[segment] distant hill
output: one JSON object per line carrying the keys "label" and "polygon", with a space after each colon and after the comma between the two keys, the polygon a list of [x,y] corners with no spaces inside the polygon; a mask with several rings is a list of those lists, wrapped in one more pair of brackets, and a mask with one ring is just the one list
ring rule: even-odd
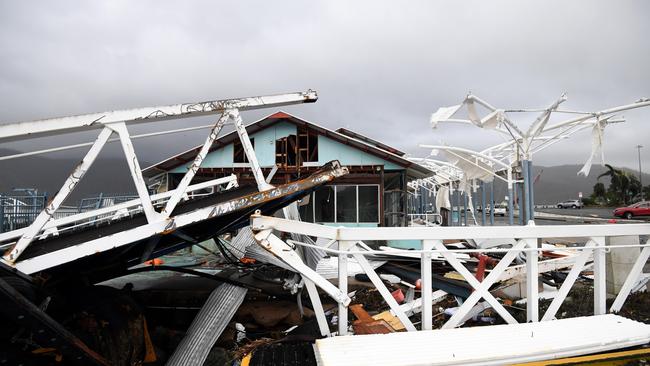
{"label": "distant hill", "polygon": [[[0,192],[9,193],[15,188],[37,188],[39,192],[46,192],[51,196],[59,190],[67,177],[79,161],[72,159],[56,159],[48,158],[46,154],[0,161]],[[104,158],[100,155],[81,182],[77,186],[65,204],[75,204],[80,198],[96,196],[98,193],[115,194],[134,193],[134,188],[125,158]],[[4,156],[17,153],[16,151],[5,149],[0,149],[0,156]],[[143,168],[151,164],[147,162],[139,162]]]}
{"label": "distant hill", "polygon": [[[535,204],[552,204],[569,199],[577,199],[579,192],[583,192],[583,197],[589,196],[593,191],[593,187],[598,180],[596,178],[608,169],[600,165],[593,165],[590,173],[588,177],[578,176],[577,173],[583,166],[576,164],[574,165],[564,165],[548,167],[537,166],[533,167],[534,175],[535,178],[540,171],[542,172],[535,186]],[[506,192],[505,184],[495,184],[495,195],[497,200],[502,200]],[[643,174],[643,179],[644,185],[650,185],[650,174]],[[609,177],[604,177],[599,180],[608,188],[610,181]],[[625,168],[622,170],[627,170],[638,176],[638,172],[631,171],[630,169]]]}
{"label": "distant hill", "polygon": [[[47,192],[51,195],[59,190],[65,179],[78,161],[71,159],[56,159],[48,158],[45,154],[29,157],[9,160],[0,162],[0,192],[9,192],[14,188],[37,188],[41,192]],[[591,194],[598,175],[607,170],[599,165],[594,165],[588,177],[577,176],[577,172],[581,169],[581,164],[546,167],[534,167],[534,177],[543,169],[541,176],[535,186],[535,202],[539,204],[552,204],[564,200],[578,197],[578,192],[582,192],[585,197]],[[126,160],[122,158],[104,158],[100,156],[70,197],[69,203],[76,203],[80,198],[96,196],[98,193],[115,194],[131,193],[136,192],[128,172]],[[495,200],[499,201],[503,199],[506,194],[506,185],[496,181],[495,186]],[[0,156],[17,153],[7,149],[0,149]],[[643,180],[646,185],[650,184],[650,174],[644,174]],[[605,185],[609,186],[609,177],[600,179]],[[140,162],[141,167],[149,166],[149,162]]]}

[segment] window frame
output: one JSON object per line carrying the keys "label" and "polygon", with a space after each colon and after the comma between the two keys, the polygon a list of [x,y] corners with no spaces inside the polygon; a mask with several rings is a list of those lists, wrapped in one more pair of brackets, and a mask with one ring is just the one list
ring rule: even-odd
{"label": "window frame", "polygon": [[[333,188],[334,198],[334,216],[333,214],[334,221],[330,222],[320,222],[316,221],[316,217],[315,192],[310,193],[310,200],[312,207],[312,223],[330,223],[353,224],[375,224],[379,225],[381,222],[381,197],[380,184],[336,184],[334,185],[327,185]],[[355,187],[356,213],[356,220],[352,222],[339,222],[337,218],[338,186]],[[376,221],[359,222],[359,186],[369,186],[377,188],[377,214]]]}

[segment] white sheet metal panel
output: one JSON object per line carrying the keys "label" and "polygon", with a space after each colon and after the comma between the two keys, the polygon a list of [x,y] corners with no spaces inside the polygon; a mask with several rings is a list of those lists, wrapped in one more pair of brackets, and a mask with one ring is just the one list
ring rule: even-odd
{"label": "white sheet metal panel", "polygon": [[424,331],[335,337],[317,340],[314,347],[317,363],[322,366],[357,365],[496,365],[554,359],[588,354],[645,344],[650,341],[650,326],[616,315],[608,314],[604,315],[564,319],[544,322]]}
{"label": "white sheet metal panel", "polygon": [[[338,257],[326,257],[319,261],[316,267],[316,272],[324,278],[327,279],[334,279],[338,278]],[[354,257],[348,257],[348,274],[350,277],[364,272],[363,268],[362,268]],[[387,262],[386,261],[369,261],[371,268],[376,269]]]}

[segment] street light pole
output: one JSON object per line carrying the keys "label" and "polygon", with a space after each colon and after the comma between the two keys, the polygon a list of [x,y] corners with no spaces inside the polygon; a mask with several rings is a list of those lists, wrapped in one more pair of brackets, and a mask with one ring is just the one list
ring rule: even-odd
{"label": "street light pole", "polygon": [[638,155],[639,173],[639,178],[641,189],[641,195],[642,199],[644,199],[643,188],[642,179],[642,175],[641,158],[640,151],[643,146],[641,145],[637,145],[636,147],[638,151]]}

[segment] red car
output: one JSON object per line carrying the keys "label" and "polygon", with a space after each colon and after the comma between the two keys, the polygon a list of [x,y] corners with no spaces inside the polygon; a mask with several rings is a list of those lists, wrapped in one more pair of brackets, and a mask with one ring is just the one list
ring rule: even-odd
{"label": "red car", "polygon": [[618,217],[622,217],[626,219],[630,219],[636,216],[650,216],[650,201],[642,201],[637,203],[636,203],[626,207],[617,208],[613,211],[613,215]]}

